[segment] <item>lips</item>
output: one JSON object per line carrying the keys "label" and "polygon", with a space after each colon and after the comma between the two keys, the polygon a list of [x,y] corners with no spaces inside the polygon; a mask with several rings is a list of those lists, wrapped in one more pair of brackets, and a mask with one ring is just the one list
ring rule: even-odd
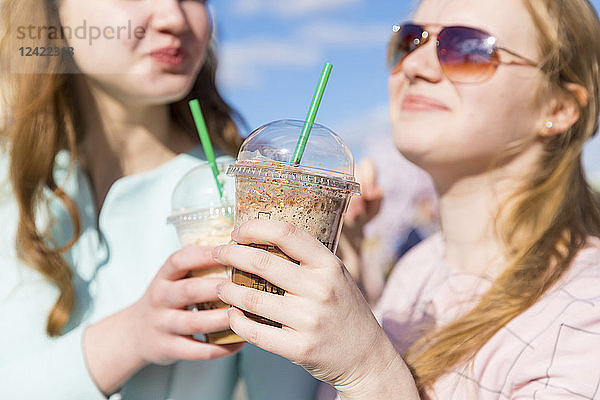
{"label": "lips", "polygon": [[451,109],[449,107],[435,99],[429,97],[418,95],[407,95],[404,100],[402,104],[402,110],[411,111],[448,111]]}
{"label": "lips", "polygon": [[175,67],[180,65],[184,62],[185,55],[181,47],[165,47],[153,51],[149,54],[154,60],[160,63],[168,66]]}

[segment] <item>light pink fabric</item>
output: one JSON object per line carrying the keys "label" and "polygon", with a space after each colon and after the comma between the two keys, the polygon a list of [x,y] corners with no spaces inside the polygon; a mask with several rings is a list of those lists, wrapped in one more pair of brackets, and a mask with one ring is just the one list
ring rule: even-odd
{"label": "light pink fabric", "polygon": [[[590,238],[588,246],[580,251],[566,275],[537,303],[500,330],[477,354],[472,367],[458,368],[439,380],[430,396],[432,400],[485,400],[508,399],[517,400],[600,399],[600,238]],[[443,262],[444,246],[441,234],[436,234],[417,246],[398,263],[387,283],[384,293],[375,310],[376,316],[400,353],[404,354],[407,348],[426,331],[443,324],[469,310],[477,298],[491,285],[491,279],[481,276],[453,271]],[[324,384],[319,393],[319,400],[335,399],[335,392]]]}
{"label": "light pink fabric", "polygon": [[[591,238],[586,248],[580,251],[566,275],[537,303],[500,330],[477,354],[472,367],[461,367],[440,379],[431,394],[431,399],[476,399],[480,400],[497,399],[600,399],[600,238]],[[441,235],[436,234],[418,246],[398,263],[375,310],[377,317],[401,354],[426,330],[442,325],[469,310],[477,299],[491,284],[490,279],[476,275],[453,271],[443,262],[444,246]]]}

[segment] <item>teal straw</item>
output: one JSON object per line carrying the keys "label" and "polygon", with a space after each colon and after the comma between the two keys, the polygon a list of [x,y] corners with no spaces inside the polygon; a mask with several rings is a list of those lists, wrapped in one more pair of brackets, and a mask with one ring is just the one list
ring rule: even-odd
{"label": "teal straw", "polygon": [[332,66],[330,63],[325,63],[315,92],[301,134],[296,146],[291,165],[299,165],[311,130],[314,123],[317,112],[327,83],[331,72]]}
{"label": "teal straw", "polygon": [[204,119],[198,99],[194,99],[188,103],[197,129],[198,131],[202,146],[208,162],[210,166],[221,198],[223,197],[223,186],[218,178],[219,172],[216,161],[212,145]]}

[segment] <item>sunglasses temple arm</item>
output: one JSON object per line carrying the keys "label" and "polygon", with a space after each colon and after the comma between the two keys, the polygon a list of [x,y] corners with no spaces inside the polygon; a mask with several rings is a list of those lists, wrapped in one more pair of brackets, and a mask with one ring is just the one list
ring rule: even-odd
{"label": "sunglasses temple arm", "polygon": [[512,61],[504,62],[500,62],[503,64],[524,65],[537,66],[538,64],[539,63],[533,61],[528,58],[518,54],[515,52],[505,48],[501,47],[497,47],[497,49],[505,52],[516,58],[523,60],[523,62]]}

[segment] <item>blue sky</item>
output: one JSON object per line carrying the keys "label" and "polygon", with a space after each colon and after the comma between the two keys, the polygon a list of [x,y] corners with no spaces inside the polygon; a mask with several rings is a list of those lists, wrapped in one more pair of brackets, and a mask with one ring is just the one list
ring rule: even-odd
{"label": "blue sky", "polygon": [[[358,159],[364,155],[369,141],[391,135],[387,115],[387,71],[385,65],[385,49],[392,25],[407,19],[416,0],[215,0],[210,3],[217,20],[220,62],[219,84],[226,98],[242,113],[251,129],[273,120],[287,118],[304,119],[324,62],[333,63],[333,70],[316,121],[331,128],[343,138]],[[596,138],[586,149],[585,159],[588,170],[600,182],[600,138]],[[598,10],[600,0],[593,0]]]}

